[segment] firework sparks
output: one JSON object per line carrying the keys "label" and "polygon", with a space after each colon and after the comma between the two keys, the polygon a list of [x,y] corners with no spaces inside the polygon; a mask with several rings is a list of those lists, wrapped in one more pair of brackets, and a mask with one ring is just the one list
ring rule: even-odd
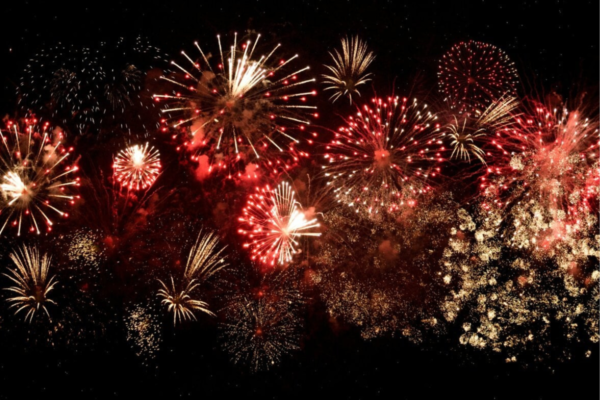
{"label": "firework sparks", "polygon": [[159,151],[150,146],[147,142],[144,146],[138,145],[131,146],[121,151],[115,159],[113,166],[117,180],[122,186],[135,191],[149,188],[156,180],[160,173],[161,167]]}
{"label": "firework sparks", "polygon": [[187,320],[196,320],[193,310],[197,310],[213,316],[216,315],[208,309],[208,304],[203,301],[192,299],[193,293],[200,285],[217,272],[228,265],[225,261],[225,257],[221,254],[226,248],[217,249],[219,241],[217,236],[212,232],[204,233],[201,231],[194,246],[191,248],[183,276],[183,289],[177,289],[173,276],[171,279],[171,286],[167,286],[163,281],[159,280],[162,286],[158,293],[158,297],[162,299],[161,303],[167,306],[167,311],[173,314],[174,324]]}
{"label": "firework sparks", "polygon": [[145,86],[146,71],[165,63],[164,54],[141,37],[130,40],[121,37],[115,42],[102,42],[100,47],[85,48],[59,46],[43,50],[32,57],[23,72],[18,89],[20,106],[26,111],[33,110],[37,114],[60,122],[61,126],[68,127],[70,132],[86,133],[92,130],[96,132],[112,131],[127,132],[143,132],[147,135],[152,128],[149,122],[154,122],[154,128],[158,128],[159,112]]}
{"label": "firework sparks", "polygon": [[79,186],[79,178],[72,178],[73,174],[78,171],[78,167],[71,165],[65,166],[67,160],[74,148],[66,149],[62,144],[62,133],[53,134],[46,123],[40,132],[35,125],[27,122],[26,133],[19,133],[16,124],[9,124],[9,131],[0,131],[0,135],[3,144],[1,157],[3,162],[0,171],[2,178],[0,189],[2,198],[0,202],[5,221],[0,229],[0,235],[8,225],[17,229],[17,235],[20,235],[25,226],[29,225],[28,230],[39,234],[44,222],[50,232],[54,223],[51,217],[57,215],[64,218],[68,217],[68,213],[58,208],[65,205],[74,205],[79,196],[72,194],[73,189]]}
{"label": "firework sparks", "polygon": [[[594,348],[598,341],[598,302],[599,296],[597,280],[600,275],[597,269],[600,245],[597,239],[590,239],[597,231],[597,220],[587,227],[586,232],[571,240],[561,242],[551,254],[544,253],[542,257],[509,257],[512,246],[504,246],[505,239],[501,229],[503,216],[497,209],[494,213],[483,208],[473,217],[464,210],[459,210],[460,224],[452,229],[452,236],[441,260],[444,270],[440,277],[451,290],[442,305],[445,318],[462,327],[459,343],[481,349],[489,349],[504,355],[508,363],[531,356],[538,360],[544,359],[558,338],[567,342],[579,342],[587,336]],[[564,345],[559,345],[561,355],[569,357],[570,349]]]}
{"label": "firework sparks", "polygon": [[276,188],[271,190],[269,186],[258,190],[258,194],[251,194],[247,204],[243,211],[243,217],[239,218],[240,222],[248,225],[250,229],[239,229],[239,233],[248,237],[249,241],[243,244],[244,248],[251,248],[252,260],[259,259],[262,263],[272,265],[289,263],[297,252],[298,238],[306,236],[320,236],[320,233],[308,231],[319,226],[316,219],[308,220],[305,215],[295,197],[295,193],[287,182],[283,182]]}
{"label": "firework sparks", "polygon": [[331,185],[335,187],[335,195],[338,201],[370,214],[382,211],[393,212],[406,205],[414,206],[418,197],[433,190],[428,182],[429,178],[439,175],[440,167],[434,166],[444,161],[441,154],[444,150],[436,115],[427,110],[427,104],[420,105],[415,98],[411,103],[406,98],[390,97],[386,99],[373,99],[373,108],[366,105],[360,108],[356,116],[347,119],[346,126],[339,129],[333,140],[326,148],[325,158],[329,163],[323,167]]}
{"label": "firework sparks", "polygon": [[289,270],[273,270],[263,275],[258,287],[250,287],[232,297],[224,310],[225,314],[225,323],[220,326],[221,330],[224,348],[230,353],[233,362],[246,364],[255,372],[262,369],[268,369],[280,362],[283,356],[299,348],[299,331],[301,327],[301,321],[298,315],[301,307],[304,303],[304,298],[298,287],[299,277]]}
{"label": "firework sparks", "polygon": [[125,319],[125,323],[127,330],[127,339],[134,347],[136,355],[143,358],[145,363],[156,356],[162,341],[160,320],[156,314],[140,305],[136,305],[129,309]]}
{"label": "firework sparks", "polygon": [[518,76],[514,64],[502,50],[488,44],[471,40],[467,42],[461,42],[452,47],[440,60],[438,75],[440,91],[446,96],[452,107],[458,107],[460,111],[471,111],[483,108],[492,102],[508,94],[514,94],[516,85],[518,81]]}
{"label": "firework sparks", "polygon": [[57,283],[49,274],[51,258],[45,254],[40,258],[39,251],[35,248],[24,246],[20,251],[11,253],[10,257],[18,268],[9,270],[10,274],[4,274],[16,285],[4,289],[16,294],[6,300],[11,303],[10,308],[17,308],[15,315],[22,311],[26,311],[25,320],[31,322],[37,311],[43,310],[50,319],[50,315],[47,308],[47,304],[57,304],[48,296]]}
{"label": "firework sparks", "polygon": [[484,206],[491,210],[495,208],[504,210],[509,230],[504,233],[514,246],[521,248],[552,249],[552,244],[564,240],[585,228],[587,216],[595,210],[600,182],[597,153],[599,140],[598,119],[586,117],[586,113],[578,110],[569,112],[566,108],[549,109],[536,101],[532,110],[516,118],[516,126],[497,132],[496,143],[498,149],[493,164],[489,166],[481,185],[486,202]]}
{"label": "firework sparks", "polygon": [[471,163],[471,156],[475,157],[484,164],[486,164],[485,157],[491,155],[489,151],[487,153],[482,148],[483,145],[491,145],[490,141],[494,140],[492,133],[499,130],[505,129],[510,125],[513,116],[512,112],[518,107],[518,101],[513,97],[504,97],[495,101],[478,116],[473,116],[467,112],[458,118],[454,116],[454,122],[447,127],[450,141],[450,145],[453,149],[451,158],[457,158]]}
{"label": "firework sparks", "polygon": [[352,105],[352,94],[360,96],[357,87],[370,81],[371,73],[365,73],[367,68],[373,61],[375,57],[372,52],[368,50],[367,44],[358,37],[342,38],[342,54],[336,49],[335,54],[330,53],[335,65],[324,65],[330,70],[333,75],[323,75],[324,80],[324,84],[329,85],[324,90],[333,90],[334,92],[330,99],[334,102],[341,97],[347,96]]}
{"label": "firework sparks", "polygon": [[304,89],[315,80],[302,77],[309,71],[309,67],[288,70],[299,56],[294,56],[286,60],[276,61],[275,56],[279,45],[265,55],[257,57],[255,51],[260,35],[252,43],[249,39],[238,47],[237,33],[228,53],[224,53],[218,36],[220,59],[217,66],[211,65],[209,58],[196,42],[199,53],[198,61],[194,61],[187,53],[181,52],[191,65],[189,70],[172,61],[172,65],[182,74],[162,78],[174,84],[177,90],[171,94],[155,95],[156,101],[167,100],[167,106],[162,111],[172,118],[171,128],[184,130],[190,139],[185,143],[188,148],[195,151],[192,160],[200,161],[199,151],[211,155],[209,172],[215,169],[226,169],[233,164],[261,159],[272,170],[285,170],[291,166],[281,160],[281,152],[289,152],[295,158],[306,154],[295,150],[294,146],[300,142],[296,136],[297,132],[303,133],[310,122],[307,116],[315,114],[316,107],[306,104],[309,97],[317,94],[314,90]]}
{"label": "firework sparks", "polygon": [[164,282],[159,280],[162,287],[158,292],[158,296],[162,299],[161,304],[166,305],[168,312],[173,313],[173,322],[175,326],[178,321],[181,322],[188,320],[196,320],[193,310],[197,310],[213,316],[216,315],[209,310],[208,309],[208,303],[201,301],[192,299],[191,296],[193,291],[198,287],[198,283],[194,280],[189,281],[182,290],[178,290],[172,277],[171,278],[171,286],[167,286]]}

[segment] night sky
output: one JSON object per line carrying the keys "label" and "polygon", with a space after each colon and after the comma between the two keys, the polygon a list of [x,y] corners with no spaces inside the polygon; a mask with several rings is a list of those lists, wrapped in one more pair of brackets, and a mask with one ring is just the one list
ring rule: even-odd
{"label": "night sky", "polygon": [[[271,42],[280,42],[287,52],[295,53],[319,75],[332,50],[346,34],[360,34],[377,56],[370,69],[374,75],[367,92],[434,93],[437,89],[437,67],[439,58],[458,41],[475,40],[490,43],[504,50],[516,65],[521,81],[517,90],[524,93],[556,91],[566,98],[579,88],[597,88],[599,71],[598,1],[427,1],[281,1],[250,0],[242,2],[206,1],[120,2],[113,1],[77,2],[68,5],[57,2],[12,1],[4,3],[0,31],[0,113],[13,115],[17,108],[17,87],[30,57],[57,44],[94,47],[105,41],[141,36],[168,55],[167,59],[178,58],[182,49],[191,49],[195,40],[207,47],[216,45],[215,36],[251,30],[268,35]],[[467,350],[446,337],[415,344],[396,336],[363,340],[355,327],[333,325],[319,301],[311,301],[306,310],[300,350],[284,357],[281,364],[266,372],[252,373],[245,367],[232,364],[220,347],[215,320],[202,315],[196,323],[174,329],[166,316],[160,355],[144,364],[124,339],[122,317],[117,324],[107,324],[100,338],[80,339],[94,344],[78,346],[50,345],[34,337],[44,334],[44,327],[33,328],[23,335],[17,328],[0,336],[0,399],[53,397],[87,399],[126,398],[280,398],[303,398],[318,397],[363,399],[378,398],[410,399],[445,398],[482,399],[510,399],[598,398],[599,357],[597,345],[590,358],[575,356],[570,361],[551,356],[542,363],[508,364],[494,354]],[[145,295],[135,281],[139,275],[116,272],[97,285],[109,285],[96,305],[101,311],[90,312],[88,318],[109,318],[105,314]],[[339,110],[333,110],[323,95],[318,106],[325,116],[319,123],[337,125]],[[98,145],[85,145],[82,140],[79,145],[98,157],[97,165],[110,165],[110,154],[102,156]],[[0,266],[9,262],[7,253],[19,240],[1,238]],[[214,210],[194,212],[194,217],[210,226],[217,224]],[[0,331],[22,319],[6,317],[13,312],[0,311]],[[163,186],[185,167],[168,166]],[[172,151],[160,149],[166,160],[178,158]],[[181,209],[167,206],[165,213],[184,213]],[[244,260],[243,254],[236,254],[232,260]],[[195,206],[214,204],[200,200]],[[122,286],[127,294],[115,294]],[[52,234],[40,238],[51,242]],[[188,175],[182,183],[194,181]],[[95,159],[83,162],[94,166]],[[343,104],[341,111],[352,110]],[[116,144],[112,138],[107,149]]]}

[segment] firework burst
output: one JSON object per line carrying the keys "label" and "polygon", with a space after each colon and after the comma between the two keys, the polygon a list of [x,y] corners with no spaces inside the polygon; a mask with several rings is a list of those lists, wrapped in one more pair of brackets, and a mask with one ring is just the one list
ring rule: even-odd
{"label": "firework burst", "polygon": [[170,127],[184,131],[188,137],[185,145],[193,151],[192,160],[200,161],[200,153],[210,155],[209,173],[215,169],[226,169],[234,164],[261,161],[274,171],[290,168],[290,164],[282,161],[281,154],[288,151],[295,158],[306,154],[296,150],[294,146],[300,142],[298,132],[302,135],[310,123],[308,116],[315,115],[316,107],[306,104],[309,97],[315,95],[315,91],[307,88],[315,79],[303,77],[309,71],[309,67],[293,68],[297,55],[285,60],[278,60],[275,55],[280,45],[261,57],[254,55],[260,35],[252,43],[249,39],[238,46],[237,33],[233,45],[224,53],[218,36],[220,58],[214,62],[196,43],[199,54],[197,58],[182,52],[190,67],[184,67],[172,61],[177,73],[162,78],[173,84],[175,89],[171,94],[155,95],[157,101],[166,100],[167,106],[162,111],[171,118]]}
{"label": "firework burst", "polygon": [[316,219],[307,219],[300,205],[295,197],[295,193],[287,182],[283,182],[274,189],[268,186],[258,189],[258,193],[250,195],[247,205],[243,211],[243,217],[238,219],[249,228],[239,229],[239,233],[247,236],[249,240],[243,246],[251,249],[252,259],[270,265],[289,263],[297,252],[298,238],[306,236],[320,236],[320,234],[309,230],[319,227]]}
{"label": "firework burst", "polygon": [[79,187],[79,178],[73,178],[74,173],[78,171],[78,167],[73,165],[65,165],[73,149],[64,147],[62,143],[63,136],[61,132],[51,131],[47,123],[39,130],[37,126],[29,123],[34,121],[26,121],[26,133],[19,133],[17,124],[9,123],[8,131],[0,131],[2,142],[0,174],[2,174],[2,181],[0,185],[2,214],[5,220],[0,229],[0,235],[8,225],[16,229],[19,236],[24,229],[39,234],[43,225],[50,231],[54,223],[52,217],[57,215],[64,218],[69,216],[61,207],[74,205],[79,196],[72,194],[74,188]]}
{"label": "firework burst", "polygon": [[440,91],[444,94],[452,107],[457,108],[461,111],[472,111],[484,108],[492,102],[506,95],[514,94],[518,80],[518,76],[514,64],[502,50],[492,45],[472,40],[468,42],[461,42],[452,47],[440,60],[438,71],[438,79]]}
{"label": "firework burst", "polygon": [[346,120],[346,126],[339,129],[331,143],[327,145],[325,157],[328,162],[323,168],[338,201],[370,214],[375,214],[381,211],[393,212],[404,206],[414,206],[418,197],[433,190],[428,181],[439,174],[444,148],[436,115],[429,111],[426,104],[421,105],[416,100],[410,101],[406,98],[390,97],[386,99],[373,98],[372,107],[365,105],[358,111],[355,117],[351,117]]}
{"label": "firework burst", "polygon": [[158,292],[158,296],[161,300],[162,304],[167,306],[167,311],[173,314],[174,324],[187,320],[196,320],[193,310],[197,310],[213,316],[216,315],[208,309],[208,304],[203,301],[192,299],[193,293],[200,285],[217,272],[228,265],[225,261],[225,257],[221,254],[226,248],[217,249],[219,241],[217,236],[212,232],[204,233],[201,231],[194,246],[191,248],[185,270],[183,276],[183,289],[177,289],[173,276],[171,279],[171,286],[167,286],[163,281],[159,280],[162,287]]}
{"label": "firework burst", "polygon": [[181,322],[188,320],[196,320],[193,310],[197,310],[213,316],[216,315],[209,310],[208,309],[208,304],[202,301],[191,299],[192,292],[198,287],[198,283],[194,280],[189,281],[182,290],[177,289],[173,279],[171,276],[171,285],[167,286],[164,282],[159,280],[162,287],[158,292],[158,295],[161,300],[161,304],[167,306],[167,311],[173,313],[173,322],[175,326],[178,321]]}
{"label": "firework burst", "polygon": [[459,116],[454,116],[454,121],[447,126],[448,136],[450,142],[450,146],[453,150],[450,158],[454,158],[471,163],[471,157],[478,159],[481,163],[486,164],[486,156],[492,156],[492,154],[483,150],[484,146],[491,147],[491,143],[494,139],[493,133],[499,130],[506,129],[513,120],[513,112],[518,106],[518,101],[513,97],[504,97],[495,101],[481,113],[477,115],[466,113]]}
{"label": "firework burst", "polygon": [[32,57],[23,72],[18,88],[19,104],[25,111],[32,111],[41,116],[57,121],[71,132],[86,133],[91,131],[98,132],[142,132],[146,134],[153,128],[158,128],[159,113],[146,86],[148,79],[147,71],[165,65],[164,54],[141,37],[130,40],[121,37],[115,42],[103,42],[98,46],[80,48],[75,46],[59,46],[42,50]]}
{"label": "firework burst", "polygon": [[142,190],[152,186],[160,173],[161,167],[159,151],[150,146],[147,142],[144,146],[138,145],[131,146],[121,151],[115,159],[113,166],[117,181],[123,186],[131,190]]}
{"label": "firework burst", "polygon": [[551,109],[533,100],[529,109],[516,119],[516,126],[497,132],[495,143],[498,149],[493,164],[489,166],[481,185],[486,202],[484,208],[504,210],[508,230],[506,236],[516,248],[531,247],[539,250],[552,248],[551,244],[566,239],[585,227],[587,218],[597,208],[600,180],[598,169],[598,151],[599,137],[597,112],[591,116],[583,110],[568,111],[565,107]]}
{"label": "firework burst", "polygon": [[323,75],[325,85],[329,85],[324,90],[333,90],[334,92],[330,99],[334,102],[341,97],[347,96],[352,105],[352,95],[361,95],[357,87],[370,81],[371,73],[365,73],[367,68],[373,61],[375,57],[372,52],[368,50],[367,44],[358,37],[345,38],[341,40],[342,48],[341,54],[336,48],[335,54],[330,52],[334,65],[325,65],[326,68],[330,70],[332,75]]}
{"label": "firework burst", "polygon": [[299,332],[302,324],[299,315],[301,307],[304,303],[304,298],[298,284],[300,278],[292,268],[285,270],[272,270],[264,274],[260,272],[261,279],[257,286],[252,285],[245,287],[230,298],[224,310],[225,322],[220,326],[225,350],[230,354],[234,363],[241,363],[249,366],[253,372],[264,369],[268,369],[279,363],[283,356],[299,348]]}
{"label": "firework burst", "polygon": [[20,251],[11,253],[10,257],[18,268],[9,270],[10,274],[5,274],[15,285],[4,289],[16,294],[6,300],[11,303],[10,308],[16,308],[15,315],[22,311],[26,311],[25,320],[29,319],[30,323],[38,310],[43,310],[50,319],[47,304],[57,304],[47,296],[53,289],[57,282],[49,275],[49,271],[51,259],[45,254],[40,258],[39,251],[35,248],[24,246]]}

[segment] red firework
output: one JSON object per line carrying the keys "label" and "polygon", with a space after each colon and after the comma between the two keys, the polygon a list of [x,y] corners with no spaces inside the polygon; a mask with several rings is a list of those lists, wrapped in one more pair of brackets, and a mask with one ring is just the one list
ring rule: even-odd
{"label": "red firework", "polygon": [[328,162],[324,169],[338,201],[370,214],[382,211],[393,212],[404,206],[415,206],[418,197],[432,191],[429,179],[439,174],[444,148],[436,115],[429,111],[426,104],[419,104],[416,99],[411,101],[406,98],[390,97],[386,99],[376,98],[372,100],[372,105],[361,106],[355,117],[349,117],[346,121],[346,125],[336,132],[334,139],[326,148],[327,152],[325,156]]}
{"label": "red firework", "polygon": [[[525,214],[539,215],[556,234],[554,238],[565,236],[565,232],[576,232],[585,217],[592,214],[597,210],[600,179],[598,159],[599,136],[597,112],[589,116],[584,107],[570,111],[565,107],[553,109],[537,101],[525,101],[528,106],[523,114],[516,116],[514,126],[497,132],[493,142],[497,151],[489,167],[481,185],[484,194],[498,208],[508,210],[508,216],[523,219]],[[519,215],[512,215],[511,206],[518,210]]]}
{"label": "red firework", "polygon": [[493,101],[507,95],[515,95],[518,75],[513,63],[502,50],[492,45],[471,40],[467,42],[461,42],[453,46],[441,59],[438,68],[438,81],[440,90],[446,97],[452,107],[464,111],[482,110]]}
{"label": "red firework", "polygon": [[276,189],[271,189],[268,185],[264,188],[257,189],[257,193],[250,195],[246,206],[243,210],[243,216],[239,219],[248,229],[239,229],[239,233],[248,237],[249,241],[242,245],[246,248],[250,248],[252,260],[258,260],[264,264],[271,265],[289,263],[297,252],[298,243],[297,239],[304,236],[317,236],[321,234],[309,231],[319,226],[316,219],[307,219],[295,197],[295,193],[287,182],[282,182]]}

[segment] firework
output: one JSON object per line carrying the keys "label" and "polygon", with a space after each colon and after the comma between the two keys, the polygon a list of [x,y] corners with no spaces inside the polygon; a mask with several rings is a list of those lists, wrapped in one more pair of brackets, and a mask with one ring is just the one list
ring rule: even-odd
{"label": "firework", "polygon": [[506,229],[504,233],[511,246],[544,250],[551,250],[557,241],[568,240],[585,228],[589,216],[596,208],[600,178],[598,171],[598,144],[599,140],[597,112],[588,118],[583,110],[569,111],[565,108],[556,108],[552,110],[533,100],[531,108],[516,119],[516,126],[497,132],[495,141],[497,149],[493,164],[489,166],[481,185],[486,208],[503,210]]}
{"label": "firework", "polygon": [[10,308],[17,308],[15,315],[22,311],[26,311],[25,320],[31,322],[37,311],[43,310],[50,319],[47,304],[57,304],[52,300],[48,296],[57,283],[49,273],[51,258],[45,254],[40,258],[39,251],[35,248],[24,246],[20,251],[11,253],[10,257],[18,268],[9,270],[10,274],[4,274],[16,285],[4,289],[16,294],[6,300],[11,303]]}
{"label": "firework", "polygon": [[516,85],[518,81],[518,77],[514,64],[502,50],[488,44],[471,40],[467,42],[461,42],[453,46],[440,60],[438,72],[438,79],[440,91],[444,94],[452,107],[457,108],[461,111],[472,111],[484,108],[492,102],[506,95],[514,94]]}
{"label": "firework", "polygon": [[433,190],[428,181],[439,174],[440,169],[437,165],[443,161],[442,154],[444,150],[436,115],[427,110],[427,104],[420,105],[416,99],[411,102],[406,98],[390,97],[386,99],[372,99],[372,107],[365,105],[357,112],[356,117],[351,117],[346,120],[346,126],[339,129],[331,143],[327,146],[325,157],[328,162],[323,168],[329,185],[333,185],[337,200],[359,211],[376,214],[382,211],[393,212],[404,206],[414,206],[418,197]]}
{"label": "firework", "polygon": [[23,72],[18,88],[19,104],[26,111],[30,110],[41,116],[57,121],[71,132],[86,133],[91,131],[100,132],[143,132],[147,135],[154,122],[154,128],[158,128],[159,113],[146,88],[147,71],[164,63],[164,55],[159,49],[151,45],[140,36],[132,40],[121,38],[114,42],[103,42],[94,47],[59,46],[42,50],[31,58]]}
{"label": "firework", "polygon": [[218,36],[220,58],[214,61],[196,44],[199,53],[197,58],[181,52],[190,65],[186,67],[171,62],[178,72],[174,76],[162,77],[173,84],[175,89],[171,94],[155,95],[157,101],[166,100],[167,106],[162,111],[171,118],[171,128],[184,131],[189,138],[185,145],[193,152],[192,160],[200,161],[200,152],[210,154],[209,173],[214,169],[226,169],[233,164],[255,160],[262,161],[271,170],[285,170],[291,166],[281,159],[282,152],[289,152],[296,159],[304,154],[295,150],[294,146],[299,143],[298,133],[302,134],[310,123],[308,116],[315,113],[315,107],[306,104],[308,98],[317,92],[307,88],[315,79],[304,77],[310,67],[293,68],[297,55],[285,60],[277,60],[275,53],[279,50],[279,45],[266,54],[259,57],[255,54],[260,35],[253,42],[249,40],[238,45],[236,33],[233,44],[225,54]]}
{"label": "firework", "polygon": [[298,285],[299,278],[290,270],[273,270],[265,274],[260,273],[262,278],[257,286],[247,287],[230,298],[228,303],[224,310],[225,320],[221,327],[224,348],[229,352],[234,362],[246,364],[255,372],[262,369],[267,369],[279,363],[282,357],[294,350],[299,349],[299,331],[301,327],[301,321],[298,315],[301,307],[304,303],[304,299]]}
{"label": "firework", "polygon": [[133,346],[137,356],[143,358],[146,363],[156,356],[162,342],[160,321],[157,315],[151,310],[139,305],[137,305],[130,308],[125,319],[125,323],[127,330],[127,339]]}
{"label": "firework", "polygon": [[176,289],[175,282],[171,276],[171,286],[169,287],[163,282],[159,280],[162,287],[158,292],[158,296],[162,298],[161,303],[167,306],[168,312],[173,312],[173,322],[176,326],[177,321],[196,320],[193,310],[197,310],[213,316],[216,315],[209,310],[208,309],[208,304],[202,301],[192,299],[191,296],[193,291],[198,287],[198,283],[194,280],[189,281],[182,290]]}
{"label": "firework", "polygon": [[314,269],[311,279],[326,307],[328,314],[337,321],[356,326],[363,338],[368,339],[384,336],[400,335],[414,342],[422,342],[425,332],[439,333],[445,329],[443,318],[439,310],[439,301],[444,298],[443,287],[433,279],[440,271],[437,263],[450,235],[443,233],[456,222],[452,211],[458,206],[449,195],[443,195],[430,200],[421,207],[392,215],[383,216],[376,221],[361,214],[357,215],[346,207],[338,207],[325,213],[323,217],[323,224],[327,228],[312,252],[311,264]]}
{"label": "firework", "polygon": [[8,131],[0,131],[3,146],[1,151],[2,165],[0,169],[2,175],[0,207],[5,220],[0,229],[0,235],[8,225],[17,229],[17,236],[24,229],[39,234],[43,225],[50,231],[54,223],[53,217],[57,215],[64,218],[70,214],[62,210],[64,206],[72,206],[80,196],[71,193],[79,186],[79,178],[73,178],[74,173],[78,171],[78,167],[73,165],[65,165],[73,149],[64,147],[62,143],[63,136],[61,132],[51,131],[46,123],[39,131],[36,125],[28,123],[35,121],[26,121],[26,133],[20,133],[16,124],[10,122]]}
{"label": "firework", "polygon": [[119,153],[115,159],[113,166],[117,180],[122,186],[132,190],[142,190],[152,186],[160,173],[161,166],[160,159],[160,153],[147,143],[144,146],[138,145],[131,146]]}
{"label": "firework", "polygon": [[346,95],[352,105],[352,94],[361,95],[357,87],[366,83],[370,80],[371,73],[365,73],[367,68],[373,61],[375,57],[368,49],[367,44],[358,37],[346,38],[341,40],[342,46],[342,54],[336,49],[335,54],[330,53],[335,65],[324,65],[330,70],[333,75],[323,75],[324,79],[324,84],[329,85],[324,90],[333,90],[334,92],[330,99],[334,102],[339,98]]}
{"label": "firework", "polygon": [[268,186],[261,189],[255,194],[251,194],[241,217],[238,219],[249,229],[239,229],[239,233],[248,237],[249,241],[242,245],[246,248],[251,248],[251,258],[272,266],[276,264],[282,265],[290,262],[297,252],[298,238],[306,236],[320,236],[320,234],[309,230],[319,227],[316,219],[308,220],[305,215],[295,197],[295,193],[287,182],[283,182],[273,189]]}
{"label": "firework", "polygon": [[201,230],[198,237],[195,245],[191,249],[186,266],[184,277],[189,280],[194,279],[207,279],[218,271],[227,266],[224,256],[221,255],[225,248],[223,248],[217,251],[216,248],[218,244],[218,238],[213,232],[209,232],[204,235]]}
{"label": "firework", "polygon": [[580,342],[587,337],[594,348],[598,344],[598,302],[599,296],[597,279],[600,275],[597,265],[600,254],[600,241],[590,238],[596,234],[596,221],[588,227],[586,235],[581,235],[579,239],[561,243],[550,257],[537,258],[525,253],[515,252],[513,247],[504,245],[505,240],[502,234],[502,214],[481,208],[473,217],[464,210],[459,210],[459,224],[451,229],[452,236],[441,260],[444,270],[440,276],[450,291],[442,306],[445,318],[461,327],[460,343],[484,350],[488,349],[503,355],[507,362],[513,362],[533,356],[535,360],[542,360],[555,353],[560,357],[570,357],[570,349],[566,344],[570,342]]}
{"label": "firework", "polygon": [[494,139],[493,132],[505,129],[510,125],[513,120],[513,111],[517,108],[518,103],[514,97],[505,97],[493,102],[484,112],[477,116],[466,113],[458,117],[454,115],[454,121],[447,126],[449,142],[453,150],[450,158],[456,158],[471,163],[471,157],[477,158],[481,163],[486,164],[485,156],[492,156],[490,151],[485,151],[481,148],[485,146],[489,147],[494,145],[490,144]]}
{"label": "firework", "polygon": [[167,286],[163,281],[159,280],[162,287],[158,292],[158,297],[162,299],[161,303],[167,306],[167,311],[173,313],[174,325],[177,321],[192,320],[196,320],[193,310],[197,310],[213,316],[216,315],[207,309],[208,305],[205,301],[196,300],[191,297],[194,291],[204,282],[218,271],[227,266],[225,262],[225,257],[221,255],[225,248],[217,250],[218,238],[213,232],[204,233],[201,231],[194,245],[191,249],[188,258],[182,281],[183,289],[177,289],[173,276],[171,279],[171,287]]}

